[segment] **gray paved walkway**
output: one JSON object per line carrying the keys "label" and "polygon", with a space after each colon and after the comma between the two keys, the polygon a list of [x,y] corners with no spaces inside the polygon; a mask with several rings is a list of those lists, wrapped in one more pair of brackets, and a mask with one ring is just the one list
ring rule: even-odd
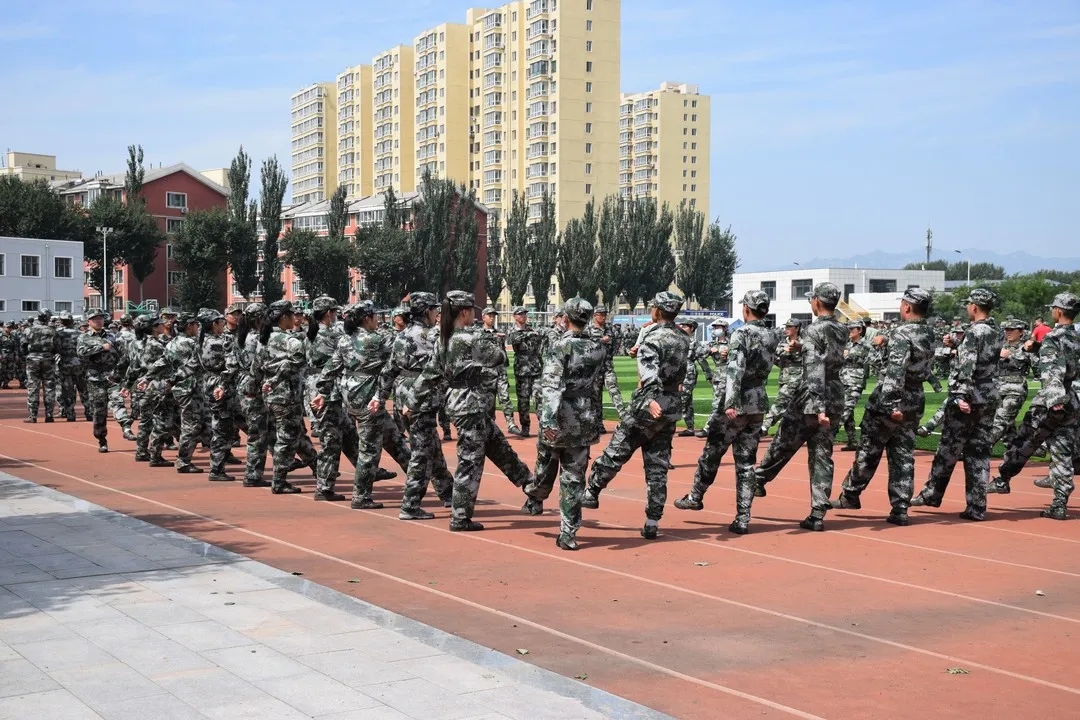
{"label": "gray paved walkway", "polygon": [[317,718],[328,720],[478,720],[666,717],[640,706],[262,564],[0,472],[0,719],[41,720],[157,720],[219,718],[223,720]]}

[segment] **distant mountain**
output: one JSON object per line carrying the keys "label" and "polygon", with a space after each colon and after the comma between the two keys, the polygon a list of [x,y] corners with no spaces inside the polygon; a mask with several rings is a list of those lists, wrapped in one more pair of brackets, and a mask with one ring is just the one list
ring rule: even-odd
{"label": "distant mountain", "polygon": [[[1068,258],[1044,258],[1020,251],[1004,254],[975,248],[962,251],[961,255],[951,252],[948,256],[938,253],[933,254],[935,260],[945,259],[951,262],[970,259],[972,263],[988,262],[1004,267],[1007,274],[1034,272],[1043,269],[1073,270],[1080,269],[1080,257]],[[890,269],[902,267],[906,264],[925,260],[925,254],[916,251],[896,253],[876,251],[843,258],[815,258],[799,262],[800,266],[808,268],[845,268],[856,267],[872,269]],[[768,265],[760,264],[754,267],[740,267],[739,272],[756,272],[793,269],[794,263]]]}

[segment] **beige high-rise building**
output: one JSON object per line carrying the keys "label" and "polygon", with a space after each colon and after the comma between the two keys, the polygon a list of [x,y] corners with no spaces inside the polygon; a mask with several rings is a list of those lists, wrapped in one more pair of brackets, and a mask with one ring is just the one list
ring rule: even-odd
{"label": "beige high-rise building", "polygon": [[468,185],[470,178],[470,78],[471,26],[464,24],[444,23],[417,36],[414,41],[415,82],[415,182],[419,184],[425,172]]}
{"label": "beige high-rise building", "polygon": [[337,131],[338,127],[337,94],[335,83],[315,83],[295,93],[291,99],[291,177],[292,199],[294,203],[325,200],[335,191],[338,182],[337,165]]}
{"label": "beige high-rise building", "polygon": [[0,175],[13,175],[27,182],[42,180],[49,182],[60,182],[82,178],[82,172],[75,170],[61,170],[56,168],[56,156],[20,152],[8,150],[4,156],[3,163],[0,167]]}
{"label": "beige high-rise building", "polygon": [[414,119],[415,97],[415,72],[413,47],[398,45],[376,56],[372,62],[372,99],[374,152],[373,157],[373,191],[379,194],[392,186],[399,194],[415,191],[416,184],[414,147],[415,143]]}
{"label": "beige high-rise building", "polygon": [[337,185],[346,187],[347,201],[356,200],[373,194],[373,171],[374,165],[372,91],[372,67],[368,65],[359,65],[348,68],[337,76],[338,109],[337,126],[338,135],[337,152],[338,172]]}
{"label": "beige high-rise building", "polygon": [[697,85],[664,82],[658,90],[622,95],[619,126],[619,193],[624,198],[654,197],[661,207],[666,201],[674,212],[684,198],[709,221],[710,97],[699,94]]}

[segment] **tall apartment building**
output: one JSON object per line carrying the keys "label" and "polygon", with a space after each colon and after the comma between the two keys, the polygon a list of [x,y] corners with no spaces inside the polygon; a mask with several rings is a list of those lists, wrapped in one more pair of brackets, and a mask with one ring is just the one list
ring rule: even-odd
{"label": "tall apartment building", "polygon": [[337,91],[334,83],[316,83],[295,93],[291,99],[291,184],[293,201],[297,203],[322,200],[330,196],[337,187],[337,132],[338,128]]}
{"label": "tall apartment building", "polygon": [[619,193],[624,198],[654,197],[660,206],[666,201],[674,211],[684,198],[709,220],[710,97],[699,93],[696,85],[665,82],[656,90],[640,93],[622,95],[619,125]]}
{"label": "tall apartment building", "polygon": [[27,182],[42,180],[49,182],[56,182],[81,179],[82,175],[81,171],[56,169],[56,156],[13,151],[9,150],[5,153],[0,169],[0,175],[13,175]]}
{"label": "tall apartment building", "polygon": [[[337,184],[346,187],[347,199],[351,201],[373,195],[373,162],[372,66],[366,64],[348,68],[337,76],[338,118],[338,136],[337,155],[338,171]],[[333,193],[335,188],[328,188],[328,195]]]}
{"label": "tall apartment building", "polygon": [[470,178],[470,122],[471,28],[468,24],[444,23],[417,36],[414,41],[415,73],[415,125],[415,182],[419,183],[425,172],[468,185]]}
{"label": "tall apartment building", "polygon": [[373,189],[377,194],[393,187],[398,193],[415,192],[414,123],[415,87],[414,51],[411,46],[399,45],[376,56],[372,62],[372,99],[374,152],[373,157]]}

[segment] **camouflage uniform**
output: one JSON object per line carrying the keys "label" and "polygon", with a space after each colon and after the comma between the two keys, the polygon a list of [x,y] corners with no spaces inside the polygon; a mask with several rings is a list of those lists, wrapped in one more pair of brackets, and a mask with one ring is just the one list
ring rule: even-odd
{"label": "camouflage uniform", "polygon": [[[758,483],[762,487],[775,478],[803,444],[807,446],[810,481],[811,507],[810,515],[803,522],[804,529],[821,530],[824,516],[829,508],[834,469],[832,454],[833,427],[839,420],[843,407],[844,388],[840,378],[847,331],[832,312],[819,316],[800,332],[803,372],[781,421],[777,432],[755,472]],[[841,293],[834,284],[826,282],[817,285],[811,295],[828,303],[837,303]],[[820,425],[817,417],[821,414],[827,415],[829,425]]]}
{"label": "camouflage uniform", "polygon": [[763,419],[761,435],[766,435],[768,431],[785,413],[802,379],[803,371],[803,352],[800,339],[796,337],[793,341],[783,338],[778,342],[776,350],[776,365],[779,369],[777,396]]}
{"label": "camouflage uniform", "polygon": [[698,324],[694,321],[683,324],[691,328],[689,335],[690,343],[685,375],[682,385],[682,398],[683,420],[686,428],[683,432],[684,435],[692,435],[695,427],[694,390],[698,381],[698,367],[700,366],[709,383],[713,383],[713,376],[708,364],[709,351],[704,344],[694,339],[693,334]]}
{"label": "camouflage uniform", "polygon": [[[1028,394],[1027,378],[1031,373],[1037,362],[1037,355],[1027,352],[1022,339],[1016,342],[1004,342],[1003,351],[1008,351],[1009,357],[1000,359],[998,381],[1000,404],[995,415],[992,433],[992,446],[1001,441],[1007,446],[1011,444],[1016,435],[1016,422]],[[1025,330],[1026,326],[1022,321],[1010,320],[1003,323],[1003,330]]]}
{"label": "camouflage uniform", "polygon": [[[228,476],[225,467],[226,461],[231,455],[232,438],[235,431],[233,407],[233,397],[238,366],[233,355],[233,342],[223,332],[215,335],[208,332],[202,339],[201,362],[204,374],[203,383],[205,397],[209,402],[210,447],[210,465],[211,479],[224,479]],[[212,310],[200,314],[204,328],[224,319],[220,313]],[[214,393],[219,387],[223,393],[220,399],[214,398]]]}
{"label": "camouflage uniform", "polygon": [[[946,335],[953,345],[946,345],[944,339],[935,347],[933,365],[943,370],[946,381],[946,389],[951,392],[951,388],[955,381],[956,359],[956,349],[963,341],[965,329],[962,325],[954,331],[950,330]],[[949,405],[948,398],[939,405],[932,417],[917,429],[917,435],[927,437],[939,427],[944,419],[946,411]]]}
{"label": "camouflage uniform", "polygon": [[70,313],[64,313],[61,319],[63,326],[58,331],[58,341],[56,369],[59,387],[59,404],[60,414],[72,423],[76,420],[76,402],[78,396],[82,398],[84,414],[88,413],[87,400],[87,388],[82,363],[78,356],[78,341],[81,334],[73,325]]}
{"label": "camouflage uniform", "polygon": [[[485,459],[489,458],[517,487],[522,488],[532,479],[529,470],[518,457],[493,419],[498,370],[501,365],[503,350],[496,338],[471,326],[455,329],[450,338],[440,341],[435,347],[435,355],[407,394],[404,405],[411,409],[428,407],[446,392],[447,413],[458,430],[458,463],[453,483],[451,530],[455,531],[484,529],[472,519]],[[452,291],[446,295],[452,309],[461,310],[474,306],[473,295],[462,291]],[[527,412],[528,393],[523,396],[520,384],[518,393],[519,403],[525,398]],[[523,349],[533,339],[521,337]],[[539,334],[529,330],[538,340]]]}
{"label": "camouflage uniform", "polygon": [[[776,356],[777,336],[760,320],[751,320],[735,330],[727,343],[727,361],[723,369],[724,384],[714,398],[711,415],[706,425],[706,443],[698,462],[691,492],[674,503],[678,509],[701,510],[703,497],[715,480],[721,460],[730,446],[735,458],[737,515],[731,526],[732,532],[743,533],[747,529],[756,481],[754,473],[763,415],[768,404],[766,384]],[[741,302],[762,317],[768,312],[770,300],[763,291],[748,291]],[[728,410],[736,410],[737,416],[733,419],[726,414]]]}
{"label": "camouflage uniform", "polygon": [[[540,380],[540,400],[538,404],[539,432],[534,480],[524,489],[530,499],[525,511],[536,515],[542,511],[542,502],[551,494],[557,474],[560,482],[560,534],[556,545],[571,550],[576,548],[575,536],[581,524],[581,506],[591,445],[597,442],[599,422],[593,397],[597,379],[604,371],[608,354],[605,349],[582,332],[570,330],[546,349],[543,373]],[[591,304],[580,298],[573,298],[565,304],[564,311],[576,323],[583,326],[588,323],[593,310]],[[546,439],[544,432],[551,430],[557,432],[553,440]]]}
{"label": "camouflage uniform", "polygon": [[[1015,439],[1009,446],[992,488],[993,492],[1006,493],[1010,491],[1009,483],[1044,442],[1048,442],[1050,453],[1050,472],[1048,480],[1038,484],[1052,487],[1054,494],[1050,507],[1041,515],[1061,520],[1067,519],[1066,509],[1073,489],[1074,456],[1080,407],[1077,379],[1080,374],[1080,336],[1071,321],[1058,325],[1044,337],[1038,351],[1038,364],[1041,388],[1034,398]],[[1063,309],[1074,317],[1080,310],[1080,299],[1071,293],[1060,293],[1050,307]]]}
{"label": "camouflage uniform", "polygon": [[[603,409],[602,398],[603,388],[607,390],[613,406],[620,418],[624,416],[626,409],[626,403],[622,395],[614,369],[613,359],[615,350],[612,337],[607,325],[601,326],[592,321],[585,330],[590,338],[604,347],[607,353],[607,359],[602,377],[597,381],[596,396],[595,402],[598,406],[598,417],[602,428],[603,422]],[[595,312],[599,314],[606,314],[607,310],[604,305],[598,305]]]}
{"label": "camouflage uniform", "polygon": [[118,358],[115,373],[110,380],[108,408],[112,413],[113,417],[122,428],[126,439],[135,440],[130,429],[134,423],[134,419],[126,404],[126,399],[122,392],[124,388],[118,380],[126,376],[129,360],[127,349],[128,344],[134,340],[134,333],[127,328],[123,328],[117,333],[113,335],[118,351]]}
{"label": "camouflage uniform", "polygon": [[[844,352],[844,364],[840,374],[844,387],[844,405],[841,422],[837,424],[837,431],[842,425],[847,438],[847,448],[854,449],[856,445],[856,425],[854,417],[855,410],[867,383],[871,347],[865,340],[861,339],[857,342],[849,340]],[[863,322],[859,321],[848,326],[865,328]]]}
{"label": "camouflage uniform", "polygon": [[191,461],[196,445],[201,441],[208,446],[212,445],[208,437],[206,398],[202,380],[203,376],[200,349],[196,338],[183,333],[183,328],[198,321],[192,315],[181,315],[177,322],[180,332],[166,347],[164,358],[168,364],[170,373],[167,381],[179,410],[180,418],[179,425],[178,454],[174,465],[178,471],[184,473],[198,473],[202,470],[194,466]]}
{"label": "camouflage uniform", "polygon": [[[505,352],[505,346],[504,335],[495,328],[488,328],[484,326],[483,330],[494,335],[498,340],[504,351],[504,361],[501,367],[497,388],[497,398],[502,410],[509,434],[518,434],[518,429],[514,421],[514,408],[510,398],[507,371],[509,364],[509,359]],[[495,315],[495,310],[489,307],[484,310],[484,316]]]}
{"label": "camouflage uniform", "polygon": [[[85,369],[88,391],[89,406],[93,424],[93,434],[99,443],[99,451],[107,452],[108,387],[114,374],[120,353],[111,334],[103,329],[98,331],[92,330],[79,336],[77,347],[77,354]],[[87,320],[106,316],[103,310],[88,312]]]}
{"label": "camouflage uniform", "polygon": [[40,397],[42,397],[46,422],[52,422],[55,402],[56,386],[54,361],[58,344],[56,330],[48,324],[50,315],[46,312],[39,314],[37,322],[28,328],[24,334],[23,340],[26,374],[28,421],[36,422]]}
{"label": "camouflage uniform", "polygon": [[383,404],[393,394],[396,411],[406,405],[410,411],[409,419],[404,419],[408,434],[411,453],[401,505],[402,514],[419,514],[421,501],[425,497],[430,480],[443,504],[451,500],[454,478],[447,468],[437,430],[437,414],[444,401],[444,393],[429,394],[421,404],[410,396],[413,386],[434,355],[434,336],[437,329],[425,324],[428,310],[438,306],[435,296],[426,292],[414,292],[410,294],[411,323],[395,336],[389,360],[380,371],[376,399]]}
{"label": "camouflage uniform", "polygon": [[238,335],[236,356],[239,367],[237,375],[237,393],[240,397],[240,409],[246,420],[246,453],[244,486],[257,487],[267,485],[264,476],[267,453],[275,435],[270,417],[262,395],[263,378],[260,367],[255,365],[254,361],[260,349],[257,325],[264,318],[265,306],[261,303],[251,303],[244,310],[250,329],[242,338]]}
{"label": "camouflage uniform", "polygon": [[[126,381],[128,387],[133,388],[133,404],[137,403],[139,411],[139,426],[136,441],[135,461],[149,461],[156,458],[161,462],[161,446],[158,446],[156,455],[151,453],[151,439],[158,422],[168,422],[161,415],[159,406],[162,401],[162,394],[158,383],[150,383],[149,370],[164,354],[165,346],[163,336],[152,336],[153,329],[162,323],[159,317],[143,315],[136,319],[136,329],[143,337],[133,342],[129,347],[130,359]],[[159,433],[159,438],[164,439],[164,433]],[[145,389],[139,390],[139,385],[144,385]]]}
{"label": "camouflage uniform", "polygon": [[[242,394],[237,390],[236,383],[239,371],[239,366],[233,378],[233,385],[229,403],[233,418],[230,447],[240,447],[240,430],[247,431],[247,419],[241,408]],[[240,328],[239,321],[236,327],[231,327],[228,323],[228,318],[234,313],[243,314],[243,303],[235,303],[227,307],[225,314],[227,321],[223,333],[228,345],[227,354],[233,357],[234,362],[238,359],[239,345],[238,341]]]}
{"label": "camouflage uniform", "polygon": [[[275,495],[301,491],[286,480],[294,458],[298,453],[305,465],[314,465],[318,457],[304,429],[304,398],[302,373],[306,364],[304,340],[295,334],[274,327],[265,346],[260,347],[253,364],[253,374],[261,374],[263,378],[263,396],[268,412],[273,419],[276,436],[273,452],[273,478],[271,490]],[[274,322],[285,314],[293,314],[292,304],[287,301],[277,301],[269,307],[268,322]]]}
{"label": "camouflage uniform", "polygon": [[[992,318],[973,322],[966,331],[963,342],[958,348],[939,446],[934,458],[928,481],[911,505],[939,507],[956,464],[962,459],[964,464],[966,508],[960,517],[972,520],[984,520],[986,509],[986,493],[988,484],[993,420],[999,400],[996,381],[1002,343],[1000,331]],[[971,291],[968,303],[992,310],[996,296],[989,290],[977,288]],[[970,407],[970,413],[961,412],[959,401],[966,401]]]}
{"label": "camouflage uniform", "polygon": [[[529,435],[531,424],[531,404],[534,384],[542,369],[541,346],[544,337],[537,330],[526,324],[521,327],[516,327],[508,334],[508,340],[514,351],[514,364],[515,386],[519,426],[523,436]],[[518,315],[525,311],[523,307],[514,308],[514,314]]]}
{"label": "camouflage uniform", "polygon": [[[690,340],[672,321],[662,320],[653,324],[643,338],[637,352],[639,385],[632,395],[626,414],[617,427],[603,453],[593,463],[583,506],[598,508],[598,496],[637,449],[641,447],[646,481],[646,524],[641,533],[648,539],[656,538],[656,525],[662,516],[667,495],[667,476],[675,427],[682,410],[680,385],[685,376]],[[651,306],[669,314],[677,313],[682,305],[682,297],[670,292],[661,292],[653,300]],[[660,406],[661,416],[654,419],[648,408],[654,401]]]}
{"label": "camouflage uniform", "polygon": [[13,321],[9,321],[4,324],[3,330],[0,334],[0,389],[7,389],[10,381],[17,377],[17,366],[20,349],[20,337],[17,332]]}
{"label": "camouflage uniform", "polygon": [[[862,431],[856,456],[852,467],[845,479],[839,499],[832,506],[857,509],[861,506],[859,498],[870,482],[878,467],[883,451],[888,453],[888,491],[891,507],[890,522],[905,525],[914,485],[915,430],[925,408],[925,393],[923,384],[930,375],[933,356],[933,332],[923,318],[900,323],[889,335],[885,346],[885,360],[876,387],[868,399],[861,426]],[[929,309],[930,295],[926,291],[917,288],[906,291],[904,298],[918,309]],[[903,418],[897,422],[891,417],[894,411],[902,412]]]}
{"label": "camouflage uniform", "polygon": [[[371,496],[380,457],[384,448],[405,472],[410,463],[410,452],[389,413],[381,406],[374,412],[370,412],[368,405],[375,395],[380,374],[391,355],[392,336],[377,330],[367,330],[359,326],[352,335],[341,334],[333,354],[323,365],[320,374],[314,378],[314,386],[319,396],[325,400],[335,396],[342,398],[350,418],[355,419],[358,437],[358,448],[353,485],[352,507],[356,509],[381,509],[383,504],[374,502]],[[344,314],[346,318],[360,320],[374,315],[374,307],[369,300],[346,307]],[[332,499],[333,485],[319,489],[324,499]]]}

